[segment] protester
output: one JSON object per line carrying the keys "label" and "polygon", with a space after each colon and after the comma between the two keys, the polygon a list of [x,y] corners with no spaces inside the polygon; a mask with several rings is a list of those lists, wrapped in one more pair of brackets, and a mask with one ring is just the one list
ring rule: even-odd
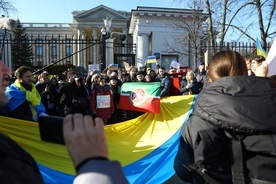
{"label": "protester", "polygon": [[89,109],[89,105],[87,93],[83,83],[82,78],[77,78],[76,73],[72,71],[68,73],[67,80],[68,81],[60,90],[61,97],[60,102],[64,107],[63,108],[63,116],[70,114],[78,113],[87,114],[87,109]]}
{"label": "protester", "polygon": [[[0,173],[1,183],[21,183],[38,184],[42,184],[43,182],[40,172],[33,158],[24,150],[6,135],[0,133],[0,151],[1,155],[0,164]],[[10,69],[0,60],[0,83],[1,81],[0,90],[0,106],[2,107],[8,103],[9,101],[8,97],[5,93],[6,87],[9,82],[8,77],[11,73]]]}
{"label": "protester", "polygon": [[136,79],[137,77],[136,82],[145,82],[145,73],[142,71],[138,71],[136,77]]}
{"label": "protester", "polygon": [[159,73],[157,77],[156,76],[156,81],[160,81],[160,91],[161,89],[160,97],[170,96],[171,80],[169,74],[166,72],[164,67],[160,67],[158,73]]}
{"label": "protester", "polygon": [[194,182],[198,179],[213,181],[218,181],[218,183],[237,183],[238,178],[245,183],[254,183],[255,180],[266,183],[262,180],[270,181],[271,183],[276,182],[275,169],[276,171],[276,161],[275,154],[276,146],[274,142],[276,131],[276,126],[275,122],[276,116],[275,110],[276,104],[275,98],[276,94],[276,87],[270,78],[248,76],[246,64],[243,58],[238,52],[227,50],[215,54],[209,65],[209,75],[211,82],[198,96],[192,113],[183,131],[177,154],[175,158],[174,167],[177,175],[183,180],[187,182]]}
{"label": "protester", "polygon": [[100,80],[99,85],[95,86],[93,90],[91,91],[90,104],[90,108],[93,115],[93,117],[99,117],[103,119],[105,124],[110,124],[111,116],[114,111],[113,94],[110,85],[106,83],[107,81],[106,82],[107,79],[102,76],[101,76]]}
{"label": "protester", "polygon": [[[129,70],[129,73],[125,73],[123,78],[122,85],[127,82],[137,82],[137,76],[138,70],[135,66],[131,66]],[[125,119],[132,119],[137,117],[137,116],[141,113],[137,114],[136,111],[126,110],[123,111],[123,117],[124,115]]]}
{"label": "protester", "polygon": [[204,88],[207,83],[207,79],[205,67],[205,63],[203,61],[199,61],[197,64],[197,69],[194,71],[195,77],[196,78],[198,83],[199,83],[199,89],[200,91]]}
{"label": "protester", "polygon": [[45,108],[41,101],[41,97],[34,85],[32,79],[32,73],[30,68],[26,66],[20,66],[15,72],[16,80],[14,83],[7,87],[6,94],[8,96],[9,102],[7,105],[9,112],[9,116],[15,118],[27,120],[32,121],[36,121],[38,120],[38,116],[45,115]]}
{"label": "protester", "polygon": [[118,80],[116,76],[111,76],[109,79],[109,85],[110,85],[113,96],[114,113],[112,113],[111,119],[111,123],[117,123],[121,121],[123,121],[123,112],[120,108],[119,110],[118,107],[120,99],[121,92],[121,88],[118,83],[119,79]]}
{"label": "protester", "polygon": [[49,115],[57,115],[57,110],[59,103],[59,95],[56,88],[49,80],[49,73],[46,71],[45,71],[40,74],[39,80],[36,84],[35,86],[37,90],[41,97],[41,100],[46,110],[46,113]]}
{"label": "protester", "polygon": [[136,82],[137,80],[136,76],[138,71],[138,69],[136,67],[132,66],[131,68],[130,66],[129,73],[125,73],[123,83],[128,82]]}
{"label": "protester", "polygon": [[149,74],[151,78],[151,82],[156,82],[156,78],[157,76],[155,71],[154,70],[150,70],[150,74]]}
{"label": "protester", "polygon": [[198,94],[199,92],[199,84],[195,78],[194,76],[194,72],[191,70],[189,70],[186,75],[185,78],[184,76],[180,83],[180,93],[183,95],[187,95]]}
{"label": "protester", "polygon": [[268,73],[268,66],[266,62],[265,61],[265,57],[264,57],[260,55],[257,56],[252,59],[251,66],[252,70],[256,76],[262,77],[266,77]]}
{"label": "protester", "polygon": [[145,77],[145,82],[152,82],[151,79],[152,79],[150,75],[147,74]]}

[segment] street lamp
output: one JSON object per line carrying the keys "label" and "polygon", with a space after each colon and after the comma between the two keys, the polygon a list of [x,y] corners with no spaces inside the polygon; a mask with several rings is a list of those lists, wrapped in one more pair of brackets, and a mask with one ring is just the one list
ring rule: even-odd
{"label": "street lamp", "polygon": [[112,23],[112,19],[106,18],[105,17],[103,21],[104,21],[105,28],[103,28],[101,29],[102,43],[102,55],[101,57],[102,69],[103,71],[106,67],[106,38],[107,40],[110,36],[109,32],[109,28],[110,28]]}

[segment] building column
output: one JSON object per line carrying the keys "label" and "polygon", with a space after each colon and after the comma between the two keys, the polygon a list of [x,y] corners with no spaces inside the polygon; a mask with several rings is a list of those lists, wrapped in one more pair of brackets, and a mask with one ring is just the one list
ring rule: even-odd
{"label": "building column", "polygon": [[106,39],[106,67],[110,66],[109,65],[114,63],[114,50],[113,43],[113,39]]}
{"label": "building column", "polygon": [[47,65],[45,66],[49,65],[50,62],[48,56],[49,44],[47,42],[47,36],[43,35],[41,35],[45,37],[43,39],[46,43],[45,47],[44,45],[43,48],[43,65]]}
{"label": "building column", "polygon": [[[73,38],[74,42],[73,47],[73,53],[77,52],[78,48],[78,34],[74,34]],[[72,64],[75,66],[77,66],[77,58],[78,60],[77,54],[74,54],[72,58],[73,59]]]}
{"label": "building column", "polygon": [[[93,60],[92,63],[95,64],[99,63],[98,58],[97,50],[98,44],[95,44],[93,47],[93,54],[92,52],[93,56]],[[97,40],[97,35],[98,37],[97,33],[98,28],[97,30],[97,28],[92,28],[92,37],[93,41]]]}
{"label": "building column", "polygon": [[[83,67],[86,71],[88,68],[88,64],[87,59],[86,55],[87,57],[87,49],[84,50],[79,53],[81,54],[80,67]],[[84,44],[83,40],[87,39],[86,38],[86,35],[87,34],[83,33],[82,37],[82,42],[81,46],[82,44],[82,49],[86,47],[88,45],[84,45],[87,43],[85,42]]]}
{"label": "building column", "polygon": [[[82,38],[82,29],[81,28],[77,28],[78,34],[78,39],[77,37],[78,42],[77,47],[77,51],[81,50],[82,48],[81,40]],[[83,53],[79,52],[77,54],[77,66],[82,66],[82,54]]]}
{"label": "building column", "polygon": [[143,67],[149,52],[149,37],[150,33],[138,33],[137,44],[137,61],[136,65],[138,69],[141,67]]}
{"label": "building column", "polygon": [[[127,28],[123,28],[123,34],[126,35],[126,40],[125,40],[121,43],[126,44],[127,44]],[[124,49],[122,50],[123,54],[127,54],[127,47],[126,46],[122,48]]]}

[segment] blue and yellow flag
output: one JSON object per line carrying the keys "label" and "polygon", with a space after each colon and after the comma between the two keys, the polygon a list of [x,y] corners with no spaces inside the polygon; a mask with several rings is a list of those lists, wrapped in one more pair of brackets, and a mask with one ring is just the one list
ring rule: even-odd
{"label": "blue and yellow flag", "polygon": [[118,64],[110,64],[108,67],[109,70],[118,70]]}
{"label": "blue and yellow flag", "polygon": [[[164,183],[175,174],[173,167],[174,159],[178,149],[179,140],[181,136],[182,129],[192,111],[196,96],[190,95],[184,95],[180,96],[175,96],[165,97],[161,99],[160,114],[150,113],[146,113],[134,119],[115,124],[105,126],[106,137],[108,142],[109,156],[110,160],[117,160],[121,163],[124,174],[130,184],[138,184],[145,183],[149,184]],[[0,132],[6,134],[14,140],[28,152],[33,156],[39,168],[44,180],[45,184],[72,184],[74,179],[75,171],[72,162],[64,145],[60,145],[48,142],[41,141],[39,131],[38,123],[16,119],[0,116]]]}
{"label": "blue and yellow flag", "polygon": [[257,51],[257,55],[260,55],[266,58],[267,56],[267,54],[265,50],[262,46],[260,41],[257,37],[256,41]]}
{"label": "blue and yellow flag", "polygon": [[147,56],[147,63],[156,63],[157,62],[156,57],[157,56]]}

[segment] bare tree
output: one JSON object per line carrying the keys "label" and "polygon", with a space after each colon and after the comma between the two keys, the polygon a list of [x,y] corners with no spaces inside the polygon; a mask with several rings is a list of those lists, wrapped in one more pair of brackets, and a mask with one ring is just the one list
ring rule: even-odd
{"label": "bare tree", "polygon": [[[260,0],[254,0],[255,5],[257,10],[258,20],[259,28],[262,44],[266,49],[267,45],[267,38],[271,36],[276,34],[276,30],[274,26],[271,31],[271,27],[274,23],[275,26],[275,21],[276,15],[275,11],[276,7],[276,0],[268,1],[268,0],[263,2],[262,4]],[[265,15],[263,15],[264,11],[264,10],[268,13]],[[266,21],[266,26],[264,25]],[[266,17],[263,17],[264,16]],[[265,19],[267,20],[264,20]]]}
{"label": "bare tree", "polygon": [[206,26],[205,22],[207,18],[207,15],[203,13],[201,5],[203,4],[200,0],[195,2],[193,2],[188,6],[190,7],[189,16],[179,16],[176,20],[175,18],[171,20],[173,25],[175,29],[179,30],[183,30],[181,36],[173,36],[172,34],[173,40],[173,42],[166,41],[165,43],[167,47],[169,47],[171,51],[172,51],[181,55],[189,56],[188,62],[189,61],[188,65],[193,68],[195,68],[198,60],[202,59],[204,58],[200,58],[201,54],[202,56],[201,49],[202,42],[206,41],[207,37],[205,33],[204,35],[203,29],[205,25]]}
{"label": "bare tree", "polygon": [[13,13],[17,12],[17,10],[9,1],[1,0],[0,1],[0,12],[2,12],[2,15],[7,16],[7,17],[11,14],[9,13]]}
{"label": "bare tree", "polygon": [[[276,33],[276,29],[275,25],[276,21],[276,0],[242,0],[238,1],[234,0],[205,0],[205,12],[209,15],[208,22],[208,28],[210,43],[211,47],[215,45],[217,39],[219,42],[220,49],[222,49],[221,45],[222,46],[226,38],[228,41],[234,37],[235,41],[243,40],[246,39],[250,40],[255,41],[255,37],[256,30],[259,30],[259,34],[261,38],[263,47],[267,47],[267,38],[275,37]],[[174,2],[183,3],[187,3],[192,1],[179,0],[175,0]],[[196,2],[199,0],[192,0]]]}

